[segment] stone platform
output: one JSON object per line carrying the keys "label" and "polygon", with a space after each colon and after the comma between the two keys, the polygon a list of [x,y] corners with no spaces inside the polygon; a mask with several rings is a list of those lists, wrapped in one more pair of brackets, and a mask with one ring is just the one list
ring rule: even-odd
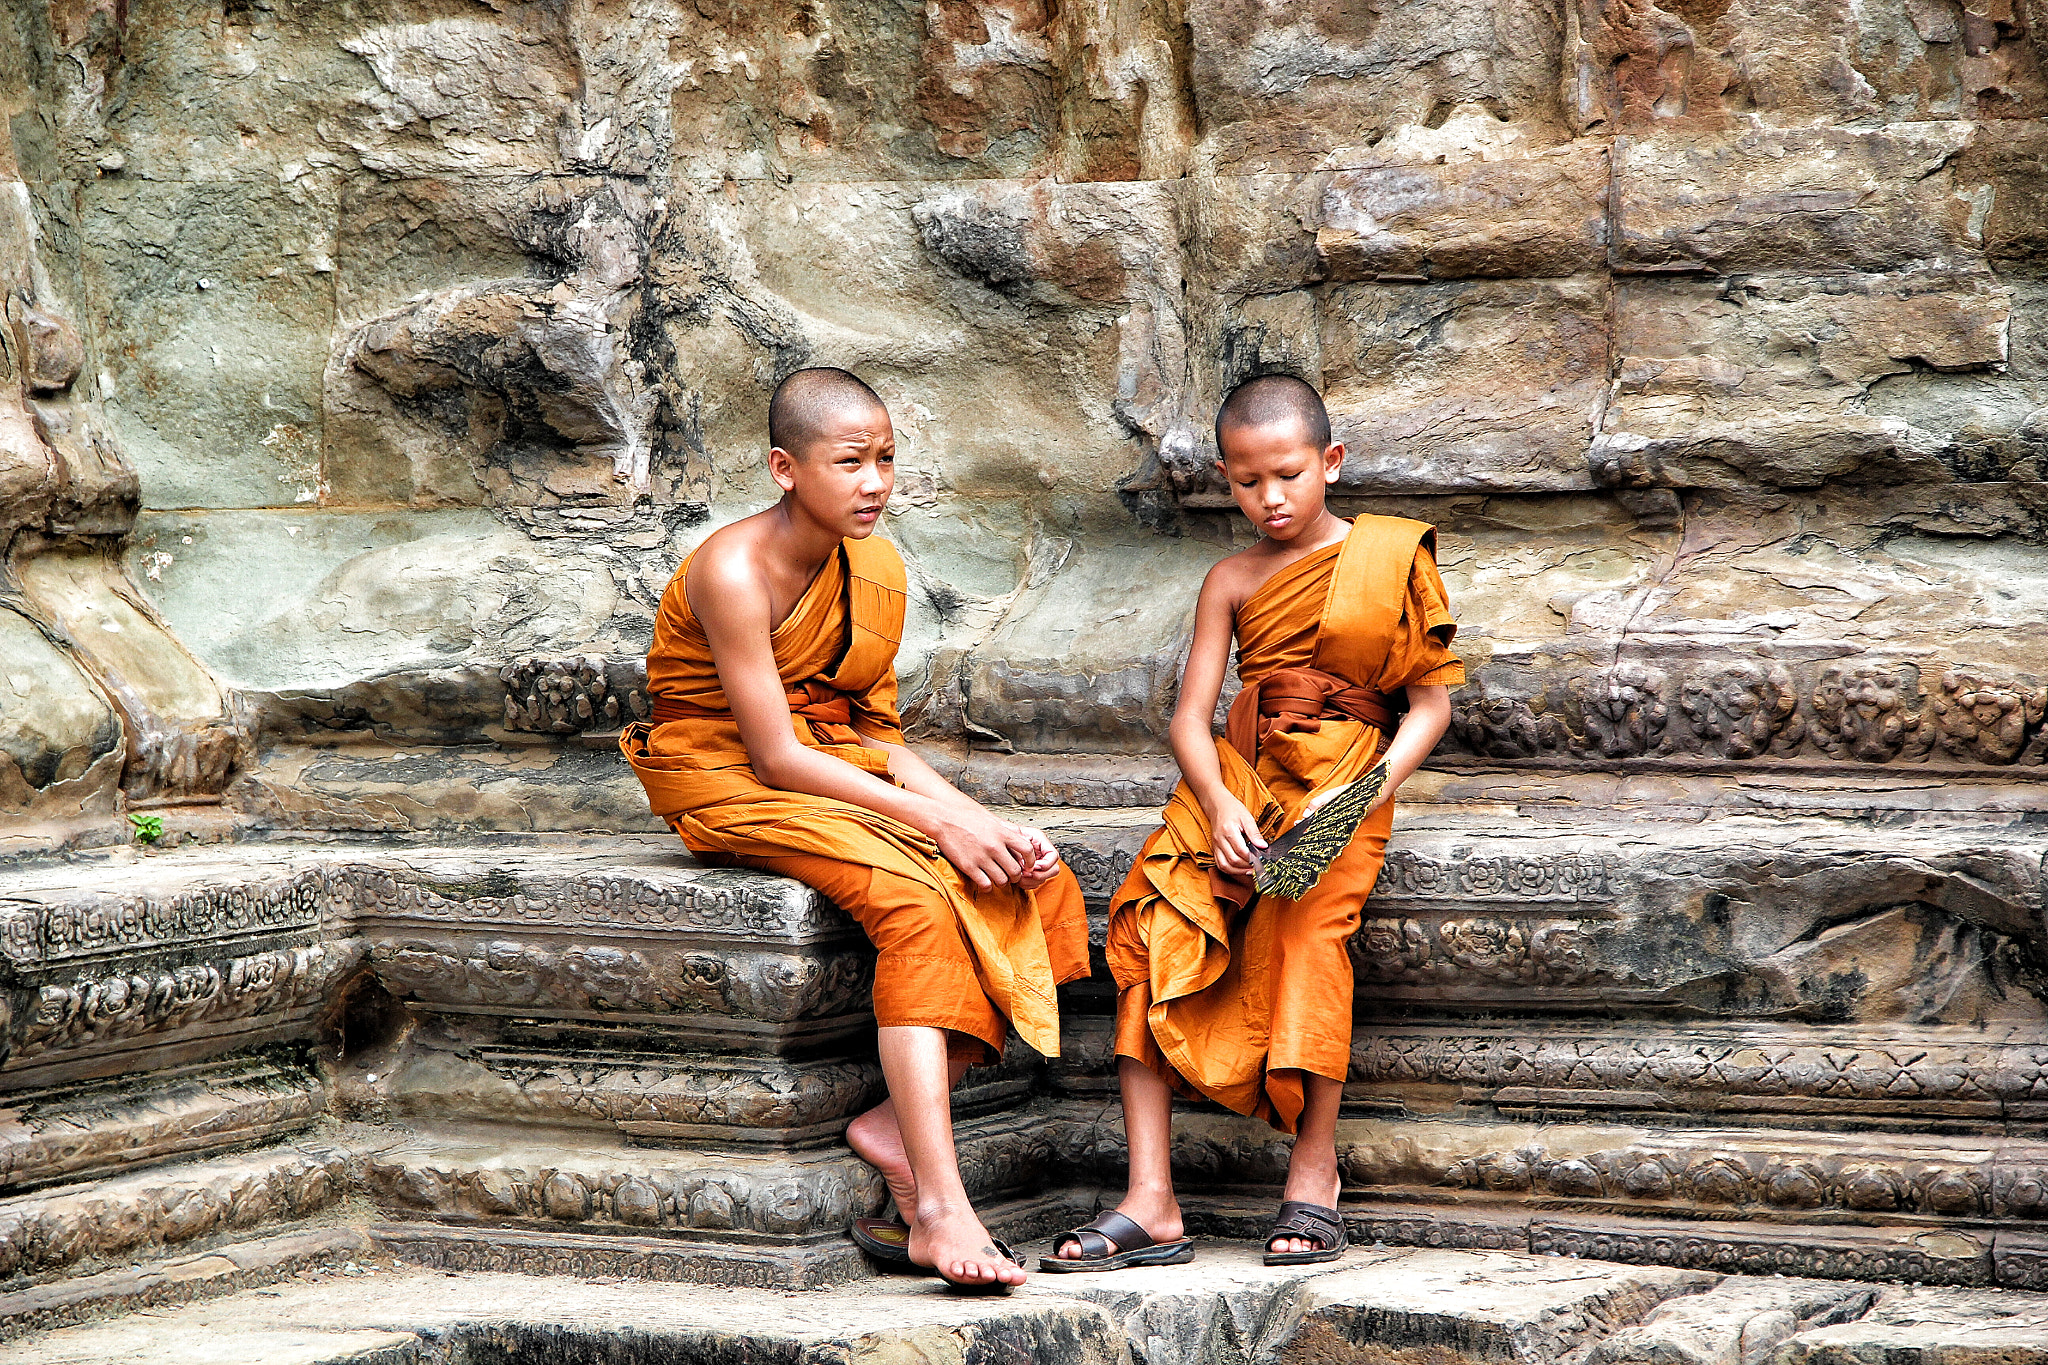
{"label": "stone platform", "polygon": [[207,1302],[28,1336],[0,1347],[0,1365],[459,1365],[477,1361],[605,1361],[609,1365],[694,1365],[698,1362],[919,1362],[923,1365],[1010,1361],[1047,1365],[1329,1365],[1349,1361],[1389,1365],[2038,1365],[2048,1362],[2048,1295],[1918,1288],[1628,1267],[1496,1253],[1360,1248],[1332,1266],[1267,1269],[1247,1246],[1207,1241],[1188,1266],[1064,1278],[1040,1274],[1009,1298],[960,1298],[921,1276],[885,1275],[819,1295],[585,1278],[443,1273],[403,1265],[372,1251],[339,1247],[274,1284]]}
{"label": "stone platform", "polygon": [[[846,1119],[880,1094],[865,1005],[872,959],[853,924],[802,886],[758,873],[698,866],[669,837],[305,835],[19,857],[0,870],[0,934],[9,1012],[0,1076],[0,1284],[17,1327],[237,1290],[343,1246],[442,1269],[633,1276],[786,1290],[844,1284],[864,1273],[842,1229],[885,1202],[880,1180],[837,1141]],[[2029,796],[2011,785],[1887,777],[1862,784],[1528,773],[1425,773],[1355,944],[1357,1036],[1341,1131],[1345,1214],[1357,1239],[1397,1245],[1581,1257],[1673,1270],[1954,1286],[2048,1287],[2048,1043],[2042,1019],[2043,853]],[[1068,987],[1063,1056],[1049,1063],[1019,1051],[972,1073],[958,1095],[963,1167],[1003,1234],[1039,1236],[1083,1214],[1121,1179],[1123,1148],[1108,1053],[1107,982]],[[1208,1236],[1256,1237],[1269,1215],[1287,1147],[1261,1124],[1197,1107],[1178,1122],[1176,1157],[1193,1227]],[[1069,854],[1098,916],[1154,817],[1148,808],[1034,809]],[[995,755],[978,761],[985,787],[1007,770]]]}

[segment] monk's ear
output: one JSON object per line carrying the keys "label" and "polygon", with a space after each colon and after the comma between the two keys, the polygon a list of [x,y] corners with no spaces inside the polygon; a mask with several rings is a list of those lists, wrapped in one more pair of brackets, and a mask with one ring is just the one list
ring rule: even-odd
{"label": "monk's ear", "polygon": [[1323,451],[1324,481],[1327,485],[1336,483],[1341,475],[1345,456],[1345,446],[1340,442],[1333,442]]}
{"label": "monk's ear", "polygon": [[780,488],[786,492],[793,490],[797,481],[796,470],[796,457],[780,446],[771,448],[768,457],[768,469],[771,476]]}

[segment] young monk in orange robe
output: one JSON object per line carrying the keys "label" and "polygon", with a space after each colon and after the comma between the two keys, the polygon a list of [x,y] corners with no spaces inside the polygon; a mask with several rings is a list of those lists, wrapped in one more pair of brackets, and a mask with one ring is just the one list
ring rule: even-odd
{"label": "young monk in orange robe", "polygon": [[647,665],[654,721],[629,728],[621,743],[658,813],[702,859],[784,873],[810,884],[860,922],[878,950],[873,1000],[888,1101],[852,1122],[848,1142],[883,1172],[907,1228],[861,1219],[856,1240],[881,1255],[896,1249],[962,1287],[1005,1291],[1025,1274],[969,1207],[954,1148],[948,1092],[973,1060],[999,1053],[1011,1027],[1044,1056],[1059,1054],[1056,984],[1088,974],[1087,929],[1080,888],[1043,833],[1001,819],[961,794],[904,745],[893,668],[905,616],[905,568],[893,546],[872,536],[893,486],[894,435],[886,409],[868,386],[842,370],[804,369],[783,380],[771,402],[769,470],[784,493],[778,505],[715,532],[681,566],[663,594]]}
{"label": "young monk in orange robe", "polygon": [[[1337,1206],[1336,1120],[1350,1055],[1353,973],[1346,948],[1383,862],[1396,789],[1428,756],[1449,724],[1448,687],[1464,682],[1463,666],[1448,649],[1455,628],[1434,560],[1434,529],[1416,520],[1362,515],[1348,525],[1325,508],[1325,490],[1343,467],[1320,396],[1299,378],[1267,375],[1238,387],[1216,420],[1220,465],[1240,508],[1264,534],[1256,544],[1214,566],[1199,593],[1194,637],[1169,735],[1184,778],[1113,902],[1105,952],[1119,989],[1116,1040],[1130,1157],[1128,1193],[1116,1210],[1063,1237],[1041,1267],[1060,1271],[1168,1263],[1189,1257],[1169,1164],[1171,1096],[1206,1097],[1296,1135],[1280,1212],[1267,1245],[1268,1264],[1333,1260],[1348,1243]],[[1254,895],[1254,853],[1384,757],[1390,770],[1385,789],[1348,846],[1299,901]],[[1235,634],[1241,688],[1220,741],[1210,729]]]}

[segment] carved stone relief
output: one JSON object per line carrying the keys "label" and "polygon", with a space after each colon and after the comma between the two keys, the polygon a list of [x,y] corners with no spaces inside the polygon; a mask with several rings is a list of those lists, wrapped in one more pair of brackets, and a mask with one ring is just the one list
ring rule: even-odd
{"label": "carved stone relief", "polygon": [[1764,658],[1721,662],[1674,661],[1670,667],[1628,662],[1571,677],[1560,695],[1549,687],[1528,696],[1482,678],[1455,696],[1452,729],[1458,748],[1477,756],[1504,759],[1804,760],[1880,764],[1894,761],[2028,767],[2048,762],[2048,684],[2006,669],[1956,666],[1937,673],[1916,666],[1870,662],[1805,665]]}
{"label": "carved stone relief", "polygon": [[499,674],[506,687],[504,725],[507,730],[548,734],[572,734],[619,729],[623,724],[649,718],[652,710],[642,687],[615,693],[609,680],[604,656],[580,655],[562,659],[527,658],[504,665]]}
{"label": "carved stone relief", "polygon": [[873,953],[862,949],[822,955],[690,950],[643,941],[559,945],[515,939],[376,938],[371,941],[371,961],[389,990],[427,1006],[484,1006],[516,1012],[593,1011],[656,1015],[710,1015],[769,1023],[836,1017],[861,1012],[872,988]]}

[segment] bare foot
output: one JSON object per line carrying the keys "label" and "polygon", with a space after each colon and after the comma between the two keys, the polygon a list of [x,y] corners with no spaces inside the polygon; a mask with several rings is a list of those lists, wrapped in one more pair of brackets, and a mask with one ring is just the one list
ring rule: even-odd
{"label": "bare foot", "polygon": [[[1306,1152],[1297,1144],[1290,1160],[1288,1177],[1283,1190],[1283,1200],[1302,1202],[1333,1208],[1337,1205],[1341,1187],[1334,1149],[1321,1153]],[[1277,1236],[1268,1243],[1268,1251],[1279,1254],[1306,1252],[1321,1249],[1313,1240],[1296,1236]]]}
{"label": "bare foot", "polygon": [[949,1280],[966,1286],[999,1282],[1016,1286],[1026,1281],[1025,1270],[998,1252],[994,1241],[971,1209],[938,1205],[919,1209],[911,1224],[909,1247],[911,1262],[934,1269]]}
{"label": "bare foot", "polygon": [[886,1101],[855,1118],[846,1131],[846,1140],[856,1155],[876,1168],[883,1177],[895,1204],[897,1216],[914,1228],[917,1203],[917,1188],[906,1153],[892,1101]]}
{"label": "bare foot", "polygon": [[[1115,1210],[1143,1227],[1157,1244],[1179,1239],[1184,1232],[1181,1210],[1171,1190],[1157,1191],[1129,1189],[1123,1200]],[[1083,1251],[1077,1241],[1070,1238],[1057,1244],[1054,1254],[1056,1259],[1082,1259]],[[1115,1251],[1125,1250],[1112,1239],[1103,1235]]]}

